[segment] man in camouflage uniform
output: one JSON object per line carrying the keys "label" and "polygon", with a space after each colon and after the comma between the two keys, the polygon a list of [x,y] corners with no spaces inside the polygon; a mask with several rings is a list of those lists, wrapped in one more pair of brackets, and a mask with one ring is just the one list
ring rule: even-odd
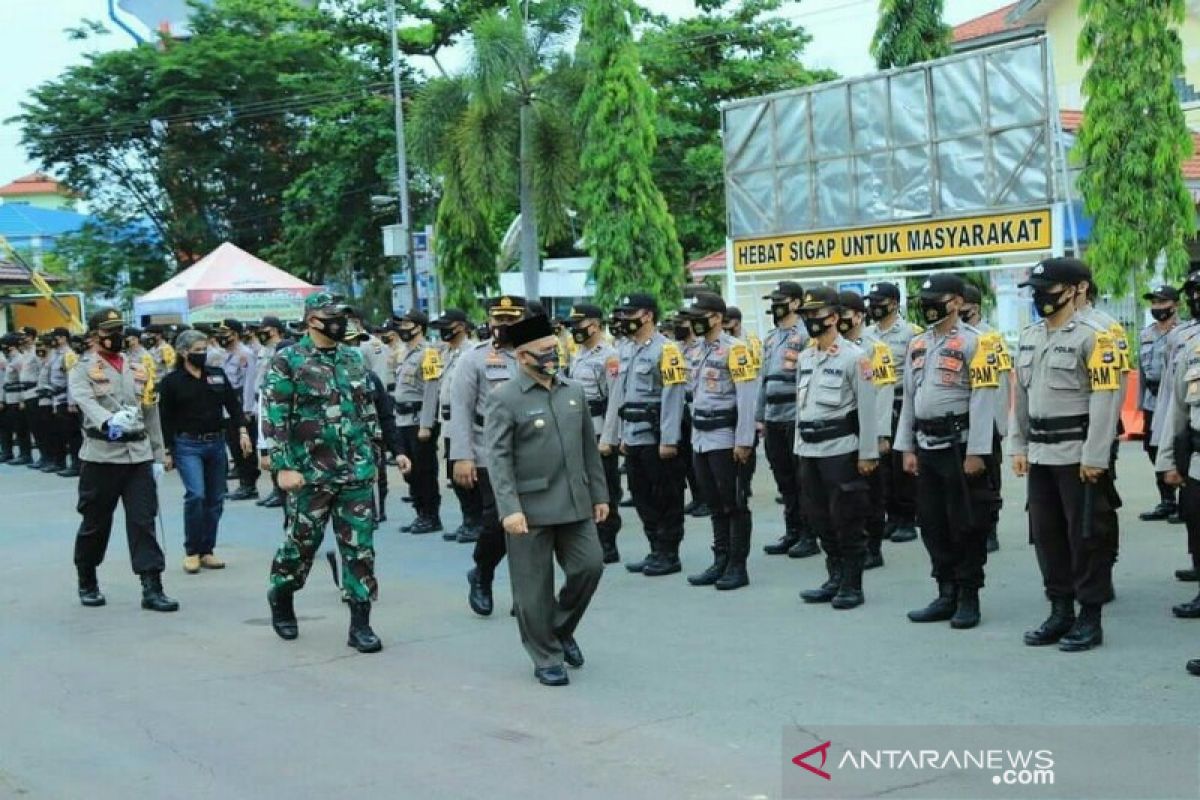
{"label": "man in camouflage uniform", "polygon": [[449,425],[452,413],[451,392],[456,371],[462,357],[470,348],[469,334],[471,325],[465,312],[460,309],[450,308],[429,325],[438,331],[442,346],[441,357],[443,364],[438,400],[440,419],[445,424],[443,446],[447,474],[459,505],[462,521],[456,530],[448,531],[443,534],[443,540],[461,543],[473,543],[478,540],[482,521],[482,504],[478,486],[466,488],[453,481],[453,464],[450,453]]}
{"label": "man in camouflage uniform", "polygon": [[900,313],[900,291],[896,283],[878,282],[870,286],[868,293],[868,312],[874,322],[868,329],[869,333],[889,346],[892,352],[892,363],[896,366],[898,382],[894,393],[891,426],[882,430],[886,443],[881,450],[879,461],[887,514],[885,534],[892,542],[906,542],[916,540],[916,481],[903,470],[901,454],[893,451],[890,444],[894,437],[901,410],[903,373],[909,342],[922,329],[904,319]]}
{"label": "man in camouflage uniform", "polygon": [[359,351],[341,344],[348,328],[347,307],[339,296],[323,291],[309,296],[305,302],[306,335],[295,345],[275,355],[264,383],[263,432],[274,443],[269,455],[280,489],[287,493],[287,535],[272,564],[268,597],[274,630],[282,638],[292,640],[299,634],[292,595],[304,585],[331,517],[343,565],[343,587],[352,616],[347,644],[362,652],[379,652],[383,645],[370,627],[371,602],[376,596],[373,537],[376,523],[373,498],[376,464],[373,441],[380,437],[366,369]]}
{"label": "man in camouflage uniform", "polygon": [[506,327],[524,318],[526,309],[525,298],[513,295],[503,295],[488,302],[491,339],[464,352],[457,367],[451,394],[450,447],[454,481],[468,490],[478,488],[481,500],[481,528],[473,553],[474,567],[467,575],[469,587],[468,602],[472,610],[481,616],[491,615],[493,608],[492,584],[495,570],[506,554],[505,534],[498,515],[488,467],[488,452],[484,435],[485,412],[489,395],[495,388],[516,376],[518,367],[513,350],[506,338]]}
{"label": "man in camouflage uniform", "polygon": [[[597,438],[601,433],[620,362],[616,349],[604,339],[603,313],[597,306],[589,304],[575,304],[570,313],[571,335],[576,348],[567,371],[567,378],[582,385]],[[622,524],[618,509],[620,479],[616,453],[611,451],[601,458],[607,486],[609,511],[607,517],[597,525],[604,563],[618,563],[620,558],[616,540]]]}
{"label": "man in camouflage uniform", "polygon": [[422,534],[441,531],[437,444],[440,431],[438,399],[443,367],[441,356],[437,348],[425,339],[429,321],[423,312],[413,310],[401,317],[397,325],[397,334],[408,348],[395,376],[394,406],[398,428],[406,450],[414,466],[407,477],[416,518],[413,522],[400,528],[403,533]]}

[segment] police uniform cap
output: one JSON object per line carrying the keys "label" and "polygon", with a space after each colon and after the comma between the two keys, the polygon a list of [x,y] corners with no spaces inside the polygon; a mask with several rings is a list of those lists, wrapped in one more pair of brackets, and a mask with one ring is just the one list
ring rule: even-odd
{"label": "police uniform cap", "polygon": [[883,300],[890,299],[899,302],[901,298],[899,287],[895,283],[882,281],[870,285],[867,295],[872,302],[879,302]]}
{"label": "police uniform cap", "polygon": [[500,316],[519,317],[525,315],[526,301],[524,297],[506,294],[488,300],[486,304],[489,315],[494,316]]}
{"label": "police uniform cap", "polygon": [[241,334],[244,330],[243,323],[236,319],[228,318],[218,323],[215,330],[219,333],[231,332],[237,334]]}
{"label": "police uniform cap", "polygon": [[830,286],[818,286],[806,290],[801,308],[802,311],[813,311],[828,307],[836,307],[840,306],[839,296],[837,290]]}
{"label": "police uniform cap", "polygon": [[463,310],[455,308],[450,308],[444,310],[441,316],[437,319],[430,322],[431,326],[437,329],[448,328],[455,324],[460,323],[465,325],[469,324],[469,320],[466,314]]}
{"label": "police uniform cap", "polygon": [[567,319],[571,322],[586,319],[604,319],[603,311],[597,306],[593,304],[582,303],[573,305]]}
{"label": "police uniform cap", "polygon": [[278,316],[264,316],[258,326],[260,330],[264,328],[274,328],[282,332],[284,329],[284,325]]}
{"label": "police uniform cap", "polygon": [[423,329],[429,326],[429,318],[425,313],[418,310],[412,310],[396,318],[397,322],[409,322]]}
{"label": "police uniform cap", "polygon": [[643,310],[650,310],[657,316],[659,312],[658,302],[653,295],[646,293],[632,293],[622,296],[614,309],[614,313],[623,312],[633,312]]}
{"label": "police uniform cap", "polygon": [[865,313],[867,309],[864,299],[857,291],[846,290],[838,293],[838,304],[845,309]]}
{"label": "police uniform cap", "polygon": [[1161,285],[1148,292],[1143,295],[1143,299],[1150,301],[1166,301],[1177,302],[1179,299],[1179,292],[1173,286],[1167,285]]}
{"label": "police uniform cap", "polygon": [[792,281],[780,281],[775,289],[767,295],[762,298],[774,302],[782,302],[794,299],[803,300],[803,288],[800,283]]}
{"label": "police uniform cap", "polygon": [[695,295],[691,306],[680,313],[689,318],[705,317],[712,313],[726,314],[728,310],[725,302],[719,295],[709,292],[700,292]]}
{"label": "police uniform cap", "polygon": [[124,327],[125,321],[121,313],[117,310],[113,308],[101,308],[91,314],[88,318],[88,329],[94,331],[103,329],[108,330],[116,329]]}
{"label": "police uniform cap", "polygon": [[50,333],[51,336],[56,337],[70,337],[70,332],[64,327],[55,327]]}
{"label": "police uniform cap", "polygon": [[965,289],[965,283],[959,276],[949,273],[936,273],[926,278],[920,285],[920,295],[928,297],[935,297],[947,295],[963,296]]}
{"label": "police uniform cap", "polygon": [[743,320],[743,315],[741,309],[736,306],[727,306],[724,316],[726,321],[735,320]]}
{"label": "police uniform cap", "polygon": [[519,347],[530,342],[543,338],[554,335],[553,328],[548,318],[544,315],[533,315],[511,325],[507,329],[506,335],[509,343],[515,347]]}
{"label": "police uniform cap", "polygon": [[982,303],[982,293],[978,287],[969,283],[965,283],[962,296],[965,302],[969,304],[973,304],[977,305]]}
{"label": "police uniform cap", "polygon": [[1059,284],[1075,285],[1082,281],[1091,281],[1091,272],[1082,261],[1072,258],[1051,258],[1042,261],[1032,269],[1026,280],[1018,284],[1019,289],[1027,286],[1035,288],[1047,288]]}

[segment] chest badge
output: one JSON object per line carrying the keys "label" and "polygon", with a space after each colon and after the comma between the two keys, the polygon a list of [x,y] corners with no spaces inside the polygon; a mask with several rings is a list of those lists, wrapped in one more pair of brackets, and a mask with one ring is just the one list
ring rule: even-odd
{"label": "chest badge", "polygon": [[544,419],[539,418],[534,421],[534,425],[535,429],[540,429],[544,428],[546,424]]}

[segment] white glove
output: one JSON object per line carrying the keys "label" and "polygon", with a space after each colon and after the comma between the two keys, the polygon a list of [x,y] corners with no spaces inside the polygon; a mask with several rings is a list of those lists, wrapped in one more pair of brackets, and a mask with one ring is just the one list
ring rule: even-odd
{"label": "white glove", "polygon": [[157,484],[165,473],[165,468],[163,464],[159,462],[154,462],[152,465],[152,473],[155,481]]}
{"label": "white glove", "polygon": [[139,428],[141,420],[139,410],[128,407],[123,407],[113,415],[108,421],[110,427],[114,427],[126,431]]}

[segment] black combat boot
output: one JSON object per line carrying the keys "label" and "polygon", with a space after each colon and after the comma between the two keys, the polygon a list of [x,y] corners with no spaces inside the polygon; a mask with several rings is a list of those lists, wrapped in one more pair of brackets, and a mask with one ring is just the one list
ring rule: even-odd
{"label": "black combat boot", "polygon": [[1191,569],[1185,570],[1177,570],[1174,575],[1178,580],[1186,582],[1193,582],[1197,581],[1197,576],[1200,575],[1200,554],[1193,554],[1191,558],[1193,565]]}
{"label": "black combat boot", "polygon": [[12,466],[29,466],[32,462],[31,454],[27,451],[21,451],[17,457],[7,462]]}
{"label": "black combat boot", "polygon": [[1200,593],[1193,600],[1173,606],[1172,611],[1175,617],[1186,619],[1195,619],[1200,618]]}
{"label": "black combat boot", "polygon": [[480,575],[477,567],[470,570],[467,575],[469,586],[469,605],[474,612],[481,616],[490,616],[493,610],[494,605],[492,593],[492,582],[491,578],[484,580]]}
{"label": "black combat boot", "polygon": [[714,561],[708,568],[701,573],[687,576],[688,583],[694,586],[708,586],[715,585],[724,574],[729,566],[729,558],[728,553],[713,547]]}
{"label": "black combat boot", "polygon": [[442,537],[444,541],[452,542],[457,540],[458,536],[464,532],[466,528],[466,523],[464,522],[455,529],[451,531],[443,532]]}
{"label": "black combat boot", "polygon": [[298,636],[298,624],[294,609],[294,592],[278,588],[271,588],[268,593],[268,598],[271,614],[271,621],[273,629],[278,636],[285,640],[295,640]]}
{"label": "black combat boot", "polygon": [[890,541],[897,543],[902,543],[912,541],[918,539],[918,534],[914,522],[910,521],[903,521],[898,522],[890,537]]}
{"label": "black combat boot", "polygon": [[644,569],[647,563],[657,560],[657,555],[658,549],[655,535],[649,531],[644,532],[650,548],[649,553],[640,560],[626,563],[625,567],[629,572],[636,573],[641,573]]}
{"label": "black combat boot", "polygon": [[370,617],[371,603],[367,601],[350,600],[348,604],[350,609],[350,622],[347,645],[356,649],[361,653],[374,653],[382,650],[382,643],[370,626]]}
{"label": "black combat boot", "polygon": [[1161,521],[1166,520],[1173,516],[1178,510],[1175,503],[1163,500],[1153,509],[1139,514],[1139,519],[1143,521]]}
{"label": "black combat boot", "polygon": [[798,533],[798,540],[788,549],[787,554],[789,558],[804,558],[820,554],[821,551],[815,535],[811,530],[802,528]]}
{"label": "black combat boot", "polygon": [[140,576],[143,592],[141,605],[143,609],[161,612],[173,612],[179,610],[179,603],[165,594],[162,585],[160,573],[145,573]]}
{"label": "black combat boot", "polygon": [[1200,658],[1189,660],[1186,664],[1186,669],[1189,674],[1196,676],[1200,676]]}
{"label": "black combat boot", "polygon": [[976,627],[979,623],[981,618],[979,599],[979,591],[977,587],[964,587],[959,588],[958,592],[957,607],[950,621],[951,627],[957,629],[968,629]]}
{"label": "black combat boot", "polygon": [[867,551],[863,566],[863,570],[868,570],[883,567],[884,562],[881,545],[883,539],[878,539],[870,538],[867,544]]}
{"label": "black combat boot", "polygon": [[90,569],[79,567],[77,571],[78,577],[78,593],[81,604],[86,607],[99,607],[106,605],[106,599],[99,589],[97,576],[95,569]]}
{"label": "black combat boot", "polygon": [[40,471],[44,473],[56,473],[65,468],[65,463],[56,456],[55,457],[47,458]]}
{"label": "black combat boot", "polygon": [[67,459],[67,464],[65,468],[57,473],[59,477],[68,478],[72,478],[79,477],[80,473],[80,468],[78,456],[69,455]]}
{"label": "black combat boot", "polygon": [[844,560],[843,570],[837,591],[831,602],[833,608],[843,610],[855,608],[862,605],[865,599],[862,587],[862,575],[864,567],[864,558],[862,554]]}
{"label": "black combat boot", "polygon": [[826,556],[827,579],[819,588],[801,591],[800,596],[803,601],[809,603],[822,603],[831,602],[840,589],[843,571],[842,559]]}
{"label": "black combat boot", "polygon": [[1056,643],[1066,635],[1073,627],[1076,621],[1074,606],[1074,600],[1067,598],[1053,598],[1051,602],[1051,614],[1036,630],[1025,632],[1024,637],[1024,643],[1029,646],[1043,646]]}
{"label": "black combat boot", "polygon": [[1103,640],[1103,634],[1101,624],[1101,604],[1081,604],[1079,615],[1070,631],[1062,637],[1059,643],[1059,650],[1066,652],[1079,652],[1089,650],[1102,644]]}
{"label": "black combat boot", "polygon": [[668,544],[664,543],[661,547],[646,560],[641,571],[644,576],[653,577],[664,576],[681,572],[682,567],[678,553],[679,543]]}
{"label": "black combat boot", "polygon": [[456,538],[456,543],[474,543],[478,541],[482,528],[482,522],[466,525],[463,531]]}
{"label": "black combat boot", "polygon": [[412,534],[424,534],[438,532],[442,530],[442,524],[439,517],[435,515],[420,515],[409,528],[408,532]]}
{"label": "black combat boot", "polygon": [[602,555],[602,560],[604,564],[614,564],[620,562],[620,555],[616,543],[616,537],[615,532],[609,531],[601,537]]}
{"label": "black combat boot", "polygon": [[749,511],[735,513],[731,521],[730,540],[730,556],[724,572],[714,585],[716,589],[724,591],[739,589],[749,584],[747,564],[750,549],[751,531],[751,519]]}
{"label": "black combat boot", "polygon": [[800,538],[799,533],[793,529],[788,529],[776,542],[763,546],[763,552],[769,555],[783,555],[788,553],[791,548],[799,542]]}
{"label": "black combat boot", "polygon": [[937,598],[924,608],[911,611],[907,614],[909,620],[918,623],[940,622],[949,620],[955,615],[957,604],[957,588],[952,582],[939,582]]}

